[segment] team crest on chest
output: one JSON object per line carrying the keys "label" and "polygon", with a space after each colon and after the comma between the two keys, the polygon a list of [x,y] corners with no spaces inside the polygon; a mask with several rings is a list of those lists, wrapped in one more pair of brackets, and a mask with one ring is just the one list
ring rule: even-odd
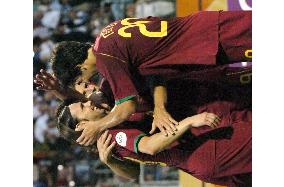
{"label": "team crest on chest", "polygon": [[118,23],[111,23],[111,24],[105,27],[101,32],[101,36],[104,38],[106,38],[111,35],[114,34],[113,27]]}
{"label": "team crest on chest", "polygon": [[125,147],[126,146],[127,138],[126,134],[124,132],[121,132],[117,133],[115,138],[117,143],[122,146]]}

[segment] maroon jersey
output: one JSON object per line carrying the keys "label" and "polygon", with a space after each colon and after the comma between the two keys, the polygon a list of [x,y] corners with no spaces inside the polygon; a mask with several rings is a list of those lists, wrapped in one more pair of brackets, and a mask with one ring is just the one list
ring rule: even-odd
{"label": "maroon jersey", "polygon": [[184,118],[198,113],[207,112],[211,112],[217,115],[222,119],[220,125],[215,129],[205,126],[198,128],[192,128],[187,132],[171,147],[153,156],[138,152],[138,144],[141,138],[147,135],[151,128],[152,118],[147,118],[137,123],[126,123],[122,126],[110,130],[113,140],[117,142],[115,153],[118,157],[148,164],[156,164],[165,165],[178,168],[204,181],[222,185],[235,185],[242,180],[239,176],[251,172],[251,84],[243,84],[248,82],[238,82],[242,84],[235,84],[240,77],[247,74],[246,68],[245,71],[235,71],[229,72],[230,78],[233,76],[233,84],[209,84],[207,82],[191,80],[175,81],[173,80],[169,82],[168,98],[169,102],[168,108],[174,118],[180,120]]}
{"label": "maroon jersey", "polygon": [[[229,37],[240,38],[238,45],[242,46],[238,48],[250,48],[251,39],[249,35],[242,34],[247,37],[240,37],[238,30],[229,30],[230,34],[226,33],[225,37],[219,37],[219,30],[223,32],[237,21],[238,24],[243,23],[236,18],[240,14],[239,18],[248,22],[250,12],[238,12],[220,17],[220,12],[212,11],[209,12],[200,12],[186,17],[167,19],[163,19],[151,17],[142,19],[128,18],[113,23],[104,28],[93,47],[93,51],[96,57],[97,68],[109,82],[117,104],[132,98],[138,94],[141,87],[141,76],[157,74],[168,76],[180,76],[197,69],[205,65],[216,65],[216,59],[218,55],[224,58],[231,54],[236,55],[235,53],[226,53],[230,48]],[[218,52],[221,45],[225,45],[223,53]],[[243,58],[227,58],[242,62]],[[249,28],[243,29],[248,33],[250,24],[242,24]],[[248,42],[243,45],[241,44],[247,39]],[[222,15],[227,15],[227,12],[223,12]],[[220,21],[222,21],[222,29],[220,26]],[[238,33],[238,37],[234,36]]]}
{"label": "maroon jersey", "polygon": [[[248,110],[236,111],[232,111],[228,114],[227,111],[221,115],[222,112],[216,112],[221,116],[222,120],[220,126],[216,129],[213,130],[209,128],[193,128],[181,137],[181,141],[175,143],[175,146],[167,149],[153,156],[138,152],[138,144],[141,138],[146,135],[144,130],[138,130],[140,127],[149,125],[138,125],[136,128],[130,125],[110,130],[109,133],[112,134],[113,140],[117,142],[114,153],[117,157],[147,164],[158,164],[165,166],[176,167],[204,181],[224,185],[230,185],[235,182],[232,180],[239,175],[251,172],[251,112]],[[208,112],[215,112],[226,108],[227,103],[217,102],[207,106]]]}

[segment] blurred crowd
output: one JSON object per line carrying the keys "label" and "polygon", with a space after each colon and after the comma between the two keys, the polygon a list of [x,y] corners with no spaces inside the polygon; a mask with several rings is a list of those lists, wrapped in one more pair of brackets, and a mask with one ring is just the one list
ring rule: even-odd
{"label": "blurred crowd", "polygon": [[[156,0],[152,1],[148,0],[33,0],[33,77],[42,69],[52,73],[49,61],[52,50],[55,44],[61,41],[74,40],[84,42],[93,42],[100,32],[101,29],[113,21],[128,17],[145,17],[149,16],[170,17],[175,16],[175,1],[171,0]],[[68,186],[94,186],[99,187],[124,186],[135,186],[134,183],[128,183],[122,179],[112,174],[112,172],[100,163],[96,155],[86,152],[81,146],[72,145],[60,137],[56,127],[55,112],[59,102],[52,93],[36,90],[36,85],[34,85],[33,98],[33,118],[34,136],[33,141],[34,149],[33,153],[34,157],[34,172],[33,181],[34,187],[38,187],[55,186],[59,187]],[[147,174],[147,178],[155,178],[154,175]]]}

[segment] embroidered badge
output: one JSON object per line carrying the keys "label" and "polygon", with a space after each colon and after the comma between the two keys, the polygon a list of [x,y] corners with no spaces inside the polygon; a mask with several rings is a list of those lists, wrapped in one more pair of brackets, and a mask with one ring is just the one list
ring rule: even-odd
{"label": "embroidered badge", "polygon": [[124,147],[126,146],[127,138],[126,134],[123,132],[119,132],[118,134],[117,132],[115,139],[116,137],[116,142],[120,145]]}

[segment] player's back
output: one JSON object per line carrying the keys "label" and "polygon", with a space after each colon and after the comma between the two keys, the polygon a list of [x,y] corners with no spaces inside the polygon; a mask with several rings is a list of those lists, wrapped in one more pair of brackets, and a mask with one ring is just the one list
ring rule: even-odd
{"label": "player's back", "polygon": [[219,12],[201,12],[185,17],[180,17],[168,19],[164,19],[155,17],[141,18],[127,18],[113,23],[104,28],[97,39],[94,48],[94,53],[106,54],[131,64],[140,69],[154,67],[161,65],[173,64],[173,62],[177,64],[184,64],[200,62],[204,64],[211,63],[208,58],[216,55],[218,47],[218,18]]}

